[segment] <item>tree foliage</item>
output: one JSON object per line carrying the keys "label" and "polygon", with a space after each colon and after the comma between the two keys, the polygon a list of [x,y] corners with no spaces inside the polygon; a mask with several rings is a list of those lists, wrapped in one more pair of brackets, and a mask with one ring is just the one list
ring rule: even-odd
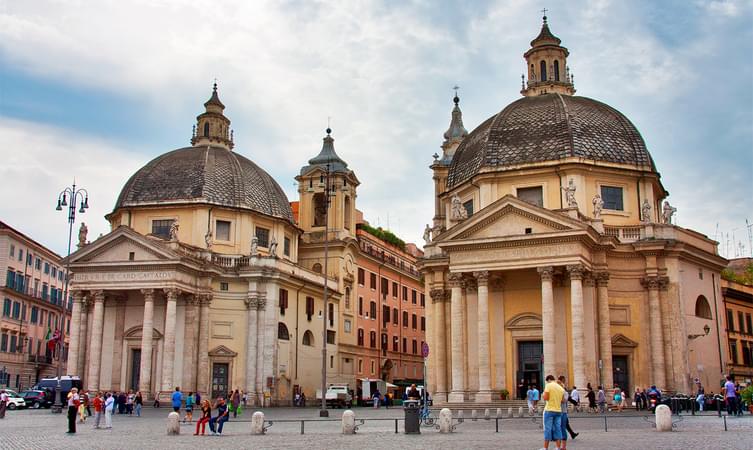
{"label": "tree foliage", "polygon": [[404,251],[406,247],[406,243],[389,230],[385,230],[380,227],[376,228],[370,226],[364,223],[358,225],[358,228]]}
{"label": "tree foliage", "polygon": [[737,273],[732,270],[728,268],[723,270],[721,274],[722,278],[726,280],[735,282],[749,286],[753,286],[753,263],[749,263],[745,268],[743,272]]}

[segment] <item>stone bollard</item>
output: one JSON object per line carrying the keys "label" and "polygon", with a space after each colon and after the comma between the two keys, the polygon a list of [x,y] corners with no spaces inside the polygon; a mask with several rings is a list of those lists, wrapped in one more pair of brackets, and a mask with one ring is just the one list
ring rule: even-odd
{"label": "stone bollard", "polygon": [[501,418],[502,416],[502,410],[501,408],[497,408],[495,418]]}
{"label": "stone bollard", "polygon": [[672,413],[670,409],[667,405],[660,405],[656,407],[655,415],[656,427],[656,431],[672,431],[672,419],[671,415]]}
{"label": "stone bollard", "polygon": [[513,416],[513,408],[511,407],[509,407],[507,412],[507,416],[508,418],[512,418]]}
{"label": "stone bollard", "polygon": [[518,412],[518,417],[523,417],[523,409],[524,411],[523,407],[519,407]]}
{"label": "stone bollard", "polygon": [[490,420],[490,409],[488,408],[487,407],[484,411],[484,419],[486,420]]}
{"label": "stone bollard", "polygon": [[345,410],[342,415],[342,433],[346,435],[351,434],[355,434],[356,430],[355,423],[355,413],[351,410]]}
{"label": "stone bollard", "polygon": [[448,408],[443,408],[439,414],[439,421],[440,433],[452,433],[452,411]]}
{"label": "stone bollard", "polygon": [[172,412],[168,414],[167,423],[167,435],[180,435],[180,415],[176,412]]}
{"label": "stone bollard", "polygon": [[251,421],[252,434],[256,435],[260,435],[265,433],[264,424],[265,420],[265,416],[263,412],[258,411],[253,413]]}
{"label": "stone bollard", "polygon": [[471,416],[472,421],[477,421],[477,410],[473,408]]}
{"label": "stone bollard", "polygon": [[463,422],[464,420],[464,411],[459,409],[457,417],[458,418],[458,422]]}

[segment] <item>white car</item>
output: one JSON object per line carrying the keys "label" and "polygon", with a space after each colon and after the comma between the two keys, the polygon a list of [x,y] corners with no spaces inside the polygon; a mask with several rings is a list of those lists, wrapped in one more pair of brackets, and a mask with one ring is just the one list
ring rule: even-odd
{"label": "white car", "polygon": [[5,390],[8,397],[7,408],[13,410],[20,408],[25,408],[26,404],[25,400],[21,397],[14,391],[10,390]]}

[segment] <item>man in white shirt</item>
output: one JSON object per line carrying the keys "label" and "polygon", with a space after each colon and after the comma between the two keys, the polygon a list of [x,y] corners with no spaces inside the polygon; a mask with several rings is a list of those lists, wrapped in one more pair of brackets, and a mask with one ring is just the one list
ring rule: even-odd
{"label": "man in white shirt", "polygon": [[577,412],[581,412],[580,405],[580,396],[576,386],[573,386],[573,388],[570,394],[570,398],[573,404],[574,404],[574,408]]}
{"label": "man in white shirt", "polygon": [[4,419],[8,400],[8,395],[5,390],[1,390],[3,391],[0,391],[0,419]]}

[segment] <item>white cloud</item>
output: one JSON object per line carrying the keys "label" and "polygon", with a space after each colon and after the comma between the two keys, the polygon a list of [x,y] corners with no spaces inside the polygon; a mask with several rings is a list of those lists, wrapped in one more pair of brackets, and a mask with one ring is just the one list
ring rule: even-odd
{"label": "white cloud", "polygon": [[66,254],[68,233],[67,214],[63,211],[57,212],[55,208],[58,194],[75,180],[77,186],[85,188],[89,193],[89,208],[85,214],[77,214],[77,220],[74,230],[74,242],[81,221],[85,222],[89,230],[89,239],[94,240],[100,233],[105,234],[110,230],[103,216],[111,211],[122,186],[134,171],[145,162],[113,143],[86,137],[62,129],[0,117],[0,134],[3,138],[4,156],[0,171],[5,199],[0,205],[0,219],[62,255]]}

